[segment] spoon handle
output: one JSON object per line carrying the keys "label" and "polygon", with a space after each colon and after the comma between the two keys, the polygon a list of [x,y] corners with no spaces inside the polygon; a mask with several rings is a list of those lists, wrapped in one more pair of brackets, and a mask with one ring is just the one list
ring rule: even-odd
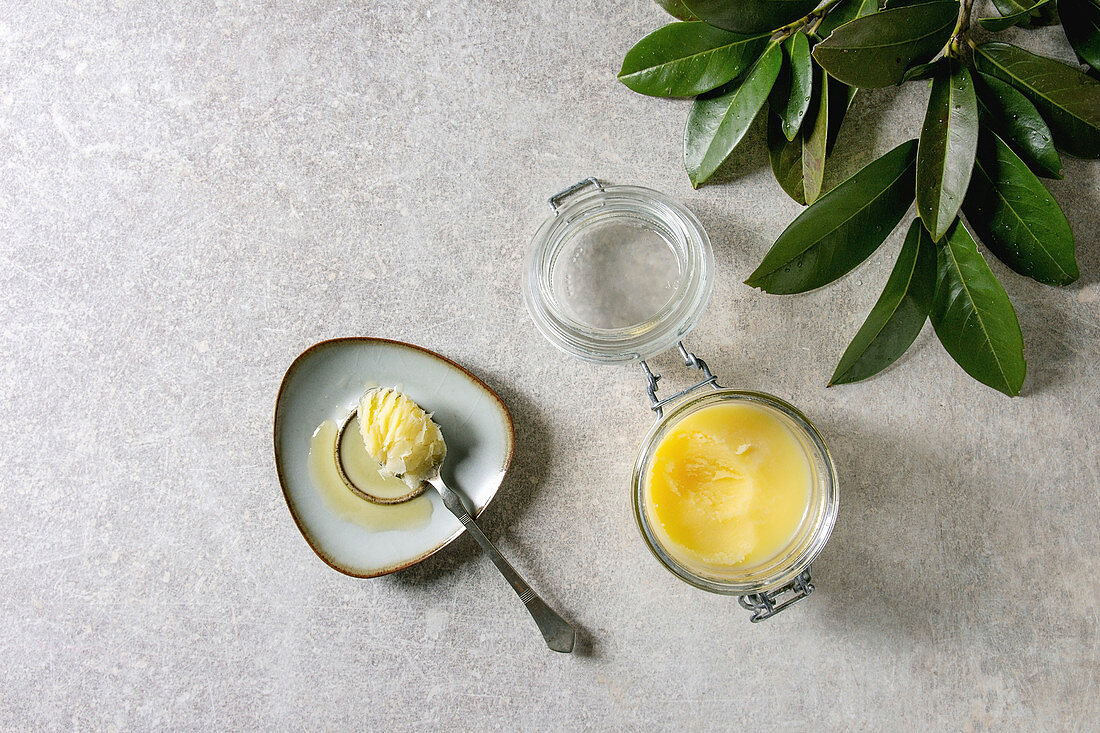
{"label": "spoon handle", "polygon": [[439,493],[445,506],[454,514],[487,554],[523,602],[538,626],[549,648],[557,652],[568,653],[572,652],[575,644],[576,631],[544,601],[526,582],[501,554],[479,527],[466,509],[459,496],[438,478],[428,480]]}

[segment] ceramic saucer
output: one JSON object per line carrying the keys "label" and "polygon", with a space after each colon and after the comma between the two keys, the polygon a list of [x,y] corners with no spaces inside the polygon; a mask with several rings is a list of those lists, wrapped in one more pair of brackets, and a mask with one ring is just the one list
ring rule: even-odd
{"label": "ceramic saucer", "polygon": [[374,577],[409,567],[445,547],[463,531],[462,525],[443,505],[434,489],[425,493],[433,505],[428,523],[412,528],[375,531],[339,517],[325,503],[311,480],[308,465],[311,435],[324,420],[342,421],[354,408],[367,385],[398,387],[435,417],[449,448],[443,468],[444,479],[468,498],[475,514],[480,514],[496,494],[513,456],[514,436],[511,418],[501,399],[481,381],[452,361],[425,349],[405,343],[373,338],[341,338],[318,343],[306,350],[291,365],[283,379],[277,399],[274,422],[274,451],[277,471],[287,505],[303,537],[322,560],[339,571],[355,577]]}

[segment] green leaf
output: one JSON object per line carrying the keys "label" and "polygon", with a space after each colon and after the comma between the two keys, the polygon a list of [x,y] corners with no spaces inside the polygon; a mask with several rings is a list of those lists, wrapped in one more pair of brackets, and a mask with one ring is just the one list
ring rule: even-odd
{"label": "green leaf", "polygon": [[897,260],[883,291],[867,318],[844,353],[830,380],[830,385],[860,381],[876,374],[897,360],[908,348],[919,334],[928,316],[936,283],[936,247],[919,220],[915,219],[911,225]]}
{"label": "green leaf", "polygon": [[714,94],[698,98],[691,109],[685,133],[684,154],[685,165],[692,185],[697,187],[708,179],[738,144],[764,104],[777,76],[781,62],[781,53],[779,45],[772,41],[742,79],[733,83],[732,88],[724,87]]}
{"label": "green leaf", "polygon": [[827,74],[817,66],[816,73],[817,78],[816,89],[816,103],[812,127],[803,131],[802,140],[803,181],[806,202],[811,205],[821,195],[827,149],[827,138],[829,114],[829,86],[827,82]]}
{"label": "green leaf", "polygon": [[908,6],[924,4],[933,0],[885,0],[882,5],[882,10],[890,9],[894,9]]}
{"label": "green leaf", "polygon": [[807,15],[817,4],[819,0],[738,0],[734,2],[727,0],[682,0],[692,13],[707,23],[726,30],[743,33],[761,33],[775,30],[792,21]]}
{"label": "green leaf", "polygon": [[1031,27],[1049,25],[1057,21],[1053,5],[1048,5],[1044,2],[1033,0],[993,0],[994,5],[1002,17],[1025,12],[1031,17],[1025,22],[1018,23],[1024,27]]}
{"label": "green leaf", "polygon": [[767,137],[770,164],[775,177],[782,189],[799,204],[806,205],[803,180],[802,143],[801,133],[797,135],[794,141],[787,140],[782,130],[782,122],[776,114],[769,114]]}
{"label": "green leaf", "polygon": [[883,241],[900,220],[913,201],[914,189],[913,169],[918,142],[911,139],[866,166],[805,210],[781,233],[754,273],[746,280],[746,284],[773,293],[787,294],[807,291],[829,283],[844,275],[868,257]]}
{"label": "green leaf", "polygon": [[992,0],[993,4],[1001,16],[1007,16],[1022,11],[1026,11],[1030,12],[1030,8],[1035,4],[1036,0]]}
{"label": "green leaf", "polygon": [[813,75],[808,38],[803,32],[799,31],[790,36],[783,44],[784,54],[784,63],[770,96],[770,107],[781,117],[784,134],[788,140],[793,140],[799,129],[806,114],[811,99]]}
{"label": "green leaf", "polygon": [[1100,83],[1066,64],[1030,53],[1010,44],[990,41],[975,48],[975,60],[979,70],[1006,81],[1029,98],[1046,120],[1053,134],[1055,143],[1061,150],[1075,156],[1087,158],[1100,158]]}
{"label": "green leaf", "polygon": [[935,241],[941,239],[956,216],[966,192],[974,162],[978,136],[978,111],[973,83],[968,69],[962,65],[952,69],[945,65],[935,75],[920,138],[916,166],[916,201],[920,216]]}
{"label": "green leaf", "polygon": [[695,21],[700,20],[687,7],[682,0],[655,0],[657,4],[672,16],[684,21]]}
{"label": "green leaf", "polygon": [[939,339],[952,358],[973,378],[1010,396],[1018,395],[1026,373],[1022,335],[1016,315],[1008,296],[977,249],[975,242],[961,222],[957,221],[937,247],[937,284],[929,316]]}
{"label": "green leaf", "polygon": [[997,32],[1005,30],[1010,27],[1018,25],[1029,25],[1033,19],[1033,12],[1052,2],[1054,0],[1040,0],[1029,8],[1024,8],[996,18],[983,18],[978,21],[981,26],[985,29],[993,32]]}
{"label": "green leaf", "polygon": [[860,87],[886,87],[899,83],[912,63],[926,61],[942,49],[949,39],[958,19],[959,3],[954,0],[939,0],[920,4],[886,10],[859,18],[839,27],[814,48],[813,56],[831,75],[850,85]]}
{"label": "green leaf", "polygon": [[830,9],[818,27],[817,32],[818,37],[824,38],[831,34],[837,27],[857,18],[878,12],[878,0],[842,0],[839,4]]}
{"label": "green leaf", "polygon": [[999,79],[977,71],[975,78],[981,124],[996,131],[1000,137],[1010,144],[1030,168],[1039,175],[1051,178],[1062,178],[1062,162],[1056,148],[1049,128],[1036,108],[1022,93]]}
{"label": "green leaf", "polygon": [[1003,16],[1012,14],[1029,8],[1031,3],[1026,1],[1016,0],[993,0],[993,4],[997,9],[998,13]]}
{"label": "green leaf", "polygon": [[988,248],[1012,270],[1041,282],[1054,285],[1067,285],[1079,277],[1073,232],[1061,208],[1038,179],[1004,141],[987,129],[982,135],[973,178],[963,206],[968,222]]}
{"label": "green leaf", "polygon": [[1100,0],[1058,0],[1058,8],[1065,34],[1078,56],[1094,70],[1100,71]]}
{"label": "green leaf", "polygon": [[939,61],[916,64],[907,69],[903,75],[902,79],[902,83],[914,80],[931,79],[935,74],[940,65]]}
{"label": "green leaf", "polygon": [[633,91],[653,96],[670,97],[695,96],[716,88],[735,78],[757,57],[767,41],[767,36],[747,36],[718,29],[700,22],[682,22],[670,24],[644,37],[626,54],[618,78]]}
{"label": "green leaf", "polygon": [[828,76],[817,66],[815,72],[816,77],[813,113],[807,120],[809,126],[796,133],[794,141],[788,141],[783,133],[781,120],[775,114],[769,115],[768,136],[769,160],[777,181],[787,194],[800,204],[812,203],[821,194],[832,106],[829,101],[836,88],[841,91],[840,104],[846,103],[847,99],[842,93],[849,88],[841,84],[834,85],[824,83]]}

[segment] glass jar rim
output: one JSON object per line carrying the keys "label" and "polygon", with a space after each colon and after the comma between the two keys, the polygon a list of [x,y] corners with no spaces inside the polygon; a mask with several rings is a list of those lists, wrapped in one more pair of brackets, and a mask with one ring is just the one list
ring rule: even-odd
{"label": "glass jar rim", "polygon": [[[764,592],[785,586],[806,570],[823,549],[831,534],[838,511],[838,479],[831,455],[820,434],[811,422],[797,408],[776,396],[761,392],[721,388],[693,395],[680,402],[656,421],[643,440],[632,471],[632,501],[636,524],[649,550],[666,569],[689,584],[710,592],[727,595],[745,595]],[[791,544],[764,565],[763,569],[743,581],[727,580],[701,574],[686,566],[665,549],[651,525],[645,507],[645,477],[647,465],[663,433],[692,412],[723,401],[747,401],[774,409],[790,419],[813,448],[823,465],[820,503],[811,527],[801,542],[794,538]]]}
{"label": "glass jar rim", "polygon": [[[696,216],[682,204],[653,189],[631,185],[603,185],[590,178],[595,186],[589,190],[581,190],[568,196],[560,206],[552,199],[555,212],[543,222],[533,238],[526,256],[522,282],[525,304],[538,330],[556,347],[583,360],[602,363],[623,363],[649,358],[671,348],[692,330],[705,308],[713,289],[713,253],[708,235]],[[633,220],[640,220],[674,236],[677,248],[675,252],[682,272],[674,291],[662,308],[640,323],[618,328],[599,328],[579,322],[560,307],[552,291],[551,278],[554,259],[569,240],[569,235],[597,215],[604,214],[617,206]]]}

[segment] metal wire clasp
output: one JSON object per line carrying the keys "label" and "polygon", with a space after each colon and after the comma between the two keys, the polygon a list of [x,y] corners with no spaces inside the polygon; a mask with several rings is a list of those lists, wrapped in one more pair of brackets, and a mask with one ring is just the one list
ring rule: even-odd
{"label": "metal wire clasp", "polygon": [[[814,591],[814,587],[811,583],[810,567],[808,567],[788,584],[776,590],[739,596],[738,602],[743,608],[752,612],[751,622],[756,623],[772,617],[784,610],[796,602],[808,596]],[[782,595],[790,593],[789,597],[779,600]]]}
{"label": "metal wire clasp", "polygon": [[589,186],[593,186],[598,189],[602,190],[604,186],[594,177],[589,177],[566,188],[549,198],[549,203],[556,213],[563,200]]}
{"label": "metal wire clasp", "polygon": [[707,364],[692,353],[688,352],[682,342],[677,342],[677,348],[686,366],[700,370],[703,375],[703,379],[695,384],[668,397],[661,399],[657,397],[658,382],[661,378],[660,374],[654,373],[645,360],[640,361],[648,382],[647,392],[651,402],[651,409],[657,413],[658,417],[663,416],[664,407],[669,403],[694,391],[708,385],[715,389],[721,388],[717,381],[717,377],[712,374]]}

